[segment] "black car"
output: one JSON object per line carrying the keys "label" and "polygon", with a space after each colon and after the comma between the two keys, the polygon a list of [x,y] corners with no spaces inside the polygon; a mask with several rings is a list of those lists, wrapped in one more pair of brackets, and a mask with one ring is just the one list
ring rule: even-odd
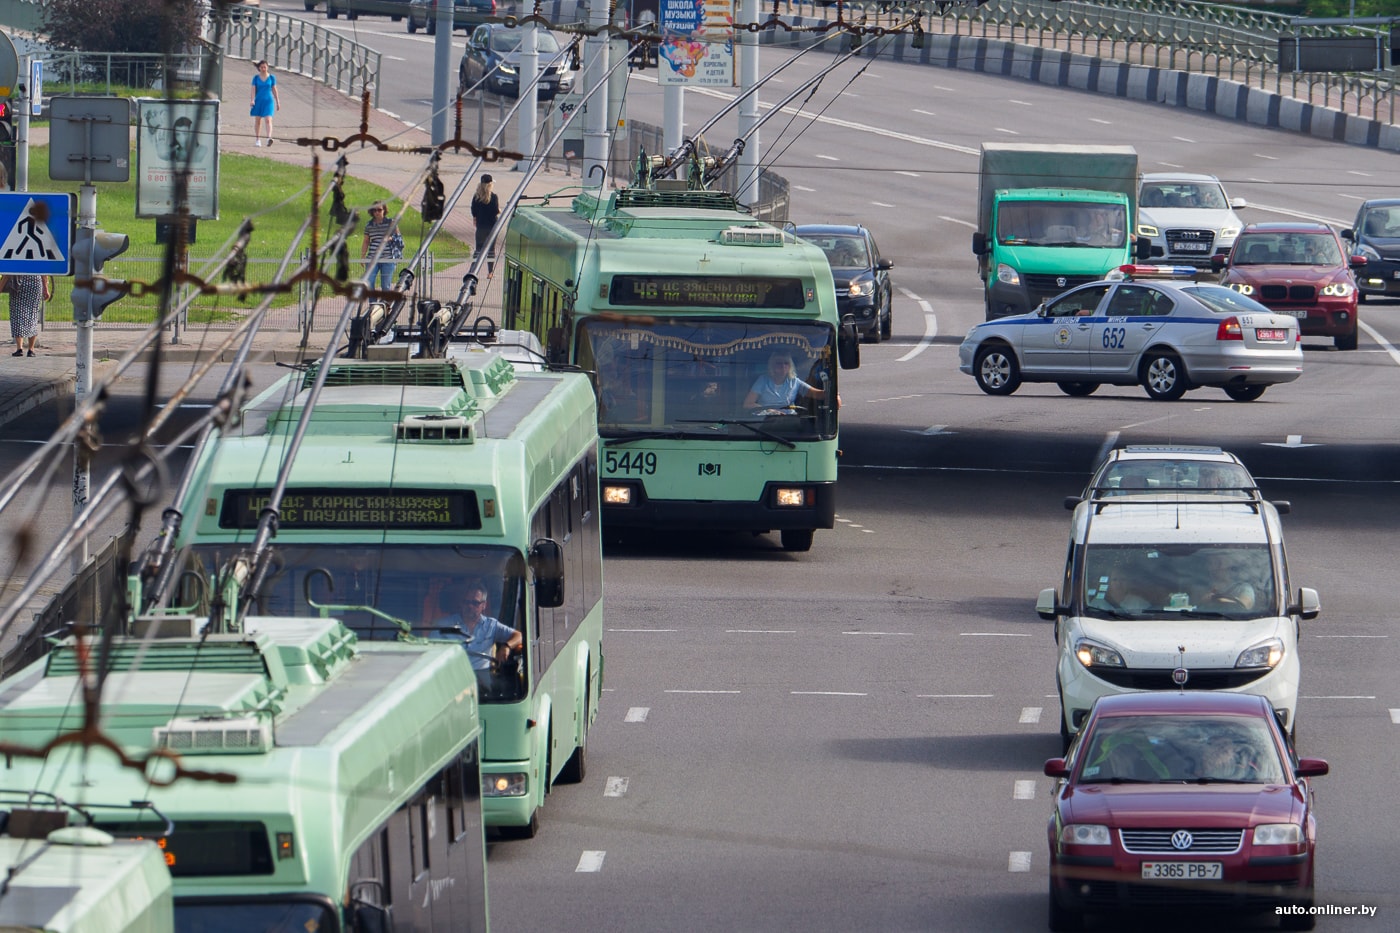
{"label": "black car", "polygon": [[[520,45],[525,31],[519,27],[508,28],[502,23],[489,23],[477,27],[471,36],[459,67],[459,94],[464,94],[485,76],[485,90],[516,97],[520,90]],[[539,28],[537,41],[540,67],[545,72],[538,85],[539,98],[551,99],[558,93],[568,93],[574,86],[574,75],[569,69],[569,56],[562,51],[568,46],[560,43],[558,35]]]}
{"label": "black car", "polygon": [[385,15],[390,17],[392,21],[397,21],[407,15],[408,0],[326,0],[326,18],[335,19],[342,13],[352,21],[362,15]]}
{"label": "black car", "polygon": [[822,249],[832,269],[838,303],[838,312],[843,319],[848,313],[854,317],[857,330],[863,332],[868,341],[874,343],[890,338],[892,331],[892,287],[888,271],[894,267],[892,261],[882,258],[872,235],[863,225],[802,225],[795,228],[796,235]]}
{"label": "black car", "polygon": [[[495,0],[454,0],[453,17],[453,28],[469,31],[497,14],[499,9]],[[425,29],[428,35],[435,35],[437,26],[437,0],[409,0],[407,18],[407,32],[414,33],[420,28]]]}
{"label": "black car", "polygon": [[1353,228],[1341,231],[1342,238],[1350,243],[1352,253],[1366,257],[1366,264],[1356,269],[1355,274],[1360,300],[1365,300],[1368,295],[1379,297],[1400,297],[1400,199],[1376,199],[1366,201],[1360,206]]}

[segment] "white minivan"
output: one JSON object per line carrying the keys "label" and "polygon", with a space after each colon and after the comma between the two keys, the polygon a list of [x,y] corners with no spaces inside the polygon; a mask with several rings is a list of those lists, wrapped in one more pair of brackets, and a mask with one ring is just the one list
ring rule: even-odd
{"label": "white minivan", "polygon": [[1075,506],[1065,572],[1061,586],[1042,590],[1036,608],[1042,619],[1054,620],[1058,654],[1057,687],[1061,703],[1061,736],[1066,749],[1092,704],[1100,696],[1146,690],[1199,689],[1258,694],[1267,698],[1285,730],[1292,734],[1300,679],[1299,620],[1316,618],[1320,607],[1316,590],[1291,586],[1277,507],[1254,493],[1245,498],[1230,498],[1205,492],[1144,490],[1140,493],[1088,499]]}

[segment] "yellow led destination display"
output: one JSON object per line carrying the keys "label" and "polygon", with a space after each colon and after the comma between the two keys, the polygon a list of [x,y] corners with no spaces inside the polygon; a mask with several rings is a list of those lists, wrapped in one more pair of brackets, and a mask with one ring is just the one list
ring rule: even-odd
{"label": "yellow led destination display", "polygon": [[[468,490],[388,489],[355,491],[341,488],[321,489],[288,489],[281,502],[279,529],[339,528],[346,529],[380,529],[388,527],[413,530],[454,529],[479,529],[481,525],[475,493]],[[219,523],[221,528],[255,528],[262,510],[270,503],[270,489],[237,489],[225,491]]]}
{"label": "yellow led destination display", "polygon": [[801,279],[787,277],[615,275],[611,281],[609,301],[614,306],[678,307],[714,307],[768,309],[803,309],[806,303]]}

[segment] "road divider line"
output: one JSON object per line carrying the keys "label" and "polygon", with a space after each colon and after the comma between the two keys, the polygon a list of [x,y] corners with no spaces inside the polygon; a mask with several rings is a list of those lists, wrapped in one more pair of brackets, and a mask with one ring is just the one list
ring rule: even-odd
{"label": "road divider line", "polygon": [[1034,799],[1035,795],[1036,783],[1034,780],[1015,780],[1013,790],[1013,799],[1022,800],[1029,800]]}
{"label": "road divider line", "polygon": [[868,693],[852,692],[824,691],[790,691],[791,695],[820,696],[847,697],[867,697]]}
{"label": "road divider line", "polygon": [[736,630],[726,630],[726,633],[751,634],[795,634],[797,630],[760,630],[738,629]]}
{"label": "road divider line", "polygon": [[911,636],[915,633],[907,632],[879,631],[844,631],[840,634],[846,635],[865,636]]}
{"label": "road divider line", "polygon": [[1032,637],[1030,633],[1015,633],[993,632],[960,632],[959,636],[976,636],[999,637]]}
{"label": "road divider line", "polygon": [[624,722],[633,723],[638,723],[645,722],[649,712],[649,708],[645,707],[631,707],[625,715]]}
{"label": "road divider line", "polygon": [[995,695],[989,694],[935,694],[933,695],[916,695],[916,698],[932,698],[936,699],[949,698],[991,698]]}
{"label": "road divider line", "polygon": [[1018,722],[1022,724],[1034,724],[1039,723],[1043,709],[1042,707],[1024,707],[1021,712]]}
{"label": "road divider line", "polygon": [[1348,639],[1384,639],[1390,636],[1383,634],[1332,634],[1330,635],[1315,635],[1312,637],[1319,638]]}
{"label": "road divider line", "polygon": [[1380,334],[1377,330],[1363,321],[1358,319],[1358,327],[1366,332],[1369,337],[1381,346],[1397,365],[1400,365],[1400,351]]}
{"label": "road divider line", "polygon": [[662,693],[673,694],[694,694],[707,695],[711,694],[720,695],[736,695],[741,692],[737,690],[690,689],[689,689],[665,689]]}
{"label": "road divider line", "polygon": [[1375,700],[1376,696],[1358,695],[1310,695],[1308,696],[1300,696],[1300,699],[1319,700]]}
{"label": "road divider line", "polygon": [[678,631],[677,629],[656,629],[648,628],[644,629],[638,628],[609,628],[608,631],[613,632],[636,633],[674,633]]}
{"label": "road divider line", "polygon": [[576,873],[591,873],[600,871],[605,857],[605,850],[584,850],[575,869]]}
{"label": "road divider line", "polygon": [[1009,853],[1008,867],[1008,871],[1015,873],[1029,872],[1031,868],[1032,853],[1028,851],[1013,851]]}

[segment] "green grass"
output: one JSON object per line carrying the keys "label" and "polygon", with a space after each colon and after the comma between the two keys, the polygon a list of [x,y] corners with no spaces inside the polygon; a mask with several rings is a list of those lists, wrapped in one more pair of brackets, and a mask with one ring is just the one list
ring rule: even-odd
{"label": "green grass", "polygon": [[[311,170],[248,155],[222,153],[219,164],[219,219],[197,221],[196,242],[189,247],[189,271],[197,276],[235,234],[245,217],[251,217],[254,227],[248,247],[247,282],[271,282],[279,262],[312,209]],[[156,221],[135,218],[135,170],[127,184],[98,183],[96,215],[99,228],[129,235],[128,251],[106,263],[102,273],[109,277],[151,283],[160,278],[166,247],[156,242]],[[154,295],[129,295],[108,306],[102,320],[125,323],[148,323],[155,320],[159,299]],[[202,297],[189,309],[191,323],[237,319],[256,303],[256,296],[243,302],[226,297]],[[38,192],[78,192],[79,183],[48,180],[48,147],[30,147],[29,189]],[[378,186],[348,176],[345,183],[346,204],[360,207],[383,198],[389,205],[390,215],[395,216],[403,203]],[[45,317],[51,321],[69,321],[72,314],[71,277],[56,277],[54,297],[46,306]],[[468,257],[471,249],[455,238],[440,232],[431,247],[439,269]],[[400,225],[406,244],[406,255],[412,256],[427,230],[416,207],[409,206]],[[362,238],[357,232],[350,240],[351,275],[363,276],[364,267],[352,261],[360,256]],[[294,292],[274,297],[274,306],[284,307],[296,304]],[[333,161],[323,164],[322,186],[330,186]],[[320,227],[322,245],[330,225],[323,211]],[[302,243],[297,255],[310,248],[309,235]],[[8,318],[8,302],[2,302],[3,317]],[[300,260],[294,259],[290,268],[295,271]]]}

